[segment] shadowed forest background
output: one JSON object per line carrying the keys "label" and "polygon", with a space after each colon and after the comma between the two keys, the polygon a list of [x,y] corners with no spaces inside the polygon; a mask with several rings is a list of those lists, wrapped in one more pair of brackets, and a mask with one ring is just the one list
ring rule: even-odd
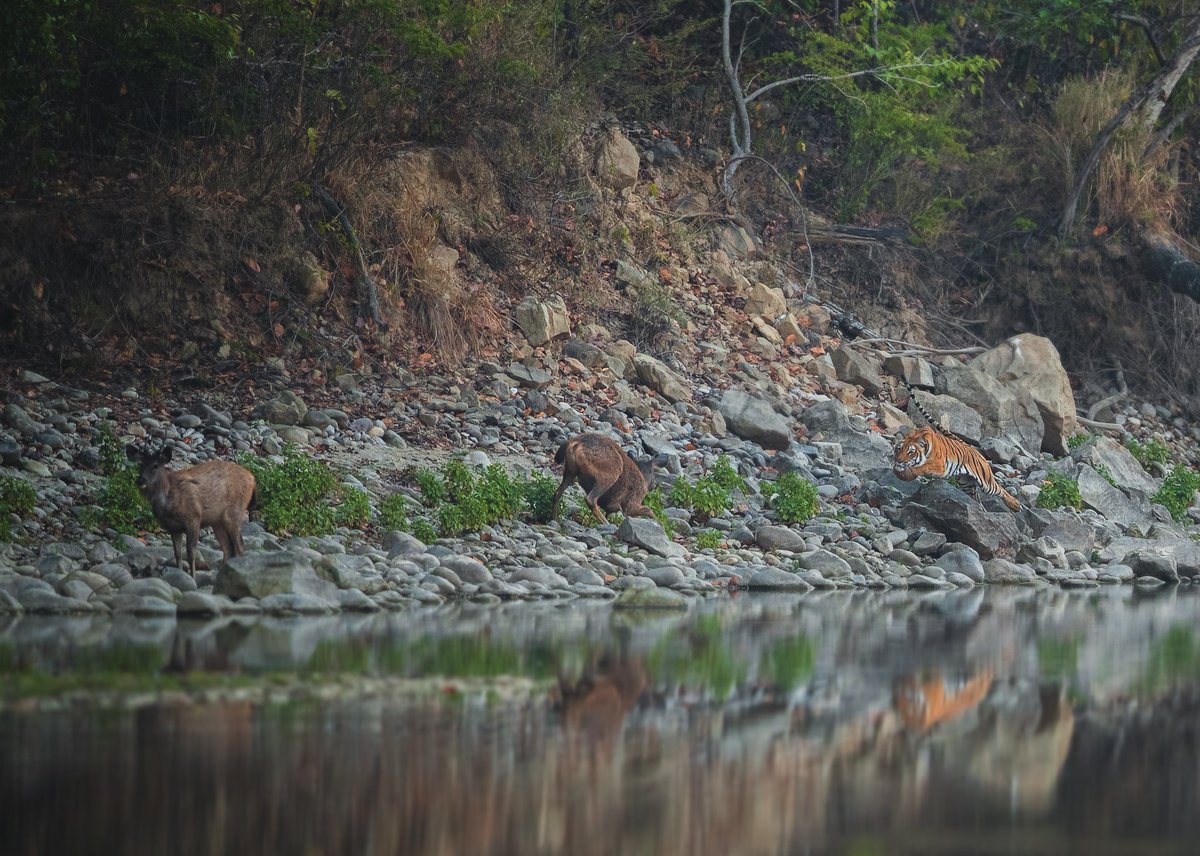
{"label": "shadowed forest background", "polygon": [[[154,367],[205,356],[249,363],[274,355],[325,366],[460,365],[503,347],[512,306],[528,294],[561,294],[576,317],[602,319],[649,352],[669,350],[681,318],[672,293],[689,286],[664,275],[653,292],[625,293],[611,271],[623,259],[652,271],[703,270],[715,231],[728,223],[743,227],[793,290],[833,301],[885,335],[949,346],[981,344],[1027,329],[1051,337],[1080,388],[1099,396],[1126,382],[1189,403],[1199,386],[1195,188],[1200,6],[1187,2],[678,2],[319,0],[11,0],[0,9],[0,351],[7,360],[64,372],[105,371],[124,363]],[[644,155],[636,193],[660,217],[631,217],[628,198],[591,181],[585,151],[611,127],[621,127]]]}

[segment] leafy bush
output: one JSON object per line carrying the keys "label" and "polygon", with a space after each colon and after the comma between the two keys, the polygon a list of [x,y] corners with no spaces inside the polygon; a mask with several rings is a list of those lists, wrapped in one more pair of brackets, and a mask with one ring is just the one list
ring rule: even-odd
{"label": "leafy bush", "polygon": [[709,528],[701,531],[697,533],[696,538],[697,546],[701,549],[715,549],[719,548],[722,542],[722,538],[721,533],[717,530]]}
{"label": "leafy bush", "polygon": [[[534,520],[548,520],[556,482],[553,477],[542,473],[535,473],[526,478],[513,478],[500,464],[492,464],[484,468],[472,468],[460,460],[450,460],[438,471],[422,468],[414,470],[411,476],[421,493],[423,503],[429,511],[429,517],[413,524],[413,534],[425,542],[439,535],[453,535],[468,531],[476,531],[503,520],[512,519],[527,510]],[[416,531],[419,523],[424,523],[423,534]]]}
{"label": "leafy bush", "polygon": [[1068,438],[1067,443],[1069,449],[1073,449],[1077,448],[1085,443],[1090,439],[1090,435],[1086,433],[1075,433]]}
{"label": "leafy bush", "polygon": [[529,511],[531,519],[536,522],[545,522],[550,519],[553,496],[557,487],[557,480],[552,476],[538,472],[533,472],[523,484],[524,502]]}
{"label": "leafy bush", "polygon": [[1097,462],[1094,467],[1097,473],[1107,482],[1114,487],[1118,487],[1110,469],[1103,463]]}
{"label": "leafy bush", "polygon": [[99,429],[99,443],[100,465],[104,480],[92,499],[92,506],[82,519],[88,527],[109,528],[121,533],[132,534],[141,531],[157,529],[157,525],[149,504],[136,486],[138,466],[129,460],[110,426],[103,423]]}
{"label": "leafy bush", "polygon": [[346,527],[359,528],[365,527],[369,522],[371,517],[370,498],[366,492],[356,487],[341,485],[340,489],[342,502],[336,507],[335,517],[338,525]]}
{"label": "leafy bush", "polygon": [[1165,465],[1169,462],[1170,453],[1167,446],[1155,438],[1150,438],[1144,445],[1130,435],[1126,442],[1126,448],[1148,472],[1154,463]]}
{"label": "leafy bush", "polygon": [[665,512],[665,503],[661,488],[655,488],[648,491],[643,501],[646,506],[650,508],[668,538],[673,538],[675,533],[674,527],[670,519]]}
{"label": "leafy bush", "polygon": [[10,515],[21,517],[30,512],[36,504],[37,496],[33,486],[23,479],[14,475],[2,474],[0,478],[0,541],[9,541],[12,536]]}
{"label": "leafy bush", "polygon": [[790,523],[802,523],[813,517],[819,510],[818,494],[816,485],[792,472],[782,473],[776,482],[769,498],[772,507],[781,520]]}
{"label": "leafy bush", "polygon": [[282,450],[282,462],[247,454],[239,457],[239,462],[253,473],[257,481],[258,505],[263,525],[272,531],[297,535],[316,535],[330,533],[337,525],[364,526],[369,520],[369,499],[363,491],[338,484],[335,474],[325,463],[309,456],[292,443],[287,443]]}
{"label": "leafy bush", "polygon": [[407,497],[397,491],[386,496],[379,504],[379,522],[389,531],[397,530],[402,531],[409,531],[410,525]]}
{"label": "leafy bush", "polygon": [[1082,499],[1077,481],[1061,473],[1050,471],[1047,475],[1037,501],[1037,506],[1041,508],[1052,509],[1067,507],[1078,509],[1082,508]]}
{"label": "leafy bush", "polygon": [[721,455],[706,475],[697,480],[693,485],[683,476],[676,480],[669,495],[671,505],[696,511],[704,520],[728,511],[732,503],[732,492],[737,489],[745,493],[747,489],[746,482],[739,476],[726,455]]}
{"label": "leafy bush", "polygon": [[1195,492],[1200,489],[1200,474],[1184,465],[1176,465],[1164,479],[1162,485],[1151,498],[1152,501],[1164,505],[1176,521],[1182,520],[1193,503]]}

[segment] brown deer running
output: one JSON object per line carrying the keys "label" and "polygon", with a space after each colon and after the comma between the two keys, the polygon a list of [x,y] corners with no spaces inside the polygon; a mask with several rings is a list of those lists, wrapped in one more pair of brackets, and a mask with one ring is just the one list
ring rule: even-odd
{"label": "brown deer running", "polygon": [[552,517],[557,518],[560,499],[569,486],[577,479],[585,492],[588,507],[601,522],[608,523],[604,511],[619,511],[628,516],[653,516],[653,512],[643,504],[644,497],[653,484],[653,467],[665,464],[669,456],[661,454],[649,460],[639,461],[624,451],[614,440],[599,434],[586,433],[574,436],[561,445],[556,453],[555,462],[564,465],[563,479],[553,497]]}
{"label": "brown deer running", "polygon": [[182,569],[181,542],[187,535],[187,556],[189,572],[194,576],[196,568],[196,548],[201,527],[211,526],[226,560],[245,553],[240,530],[256,500],[256,480],[248,469],[229,461],[212,461],[176,471],[165,468],[173,454],[169,446],[152,453],[129,444],[126,449],[127,457],[140,465],[136,485],[150,504],[156,520],[172,538],[176,566]]}

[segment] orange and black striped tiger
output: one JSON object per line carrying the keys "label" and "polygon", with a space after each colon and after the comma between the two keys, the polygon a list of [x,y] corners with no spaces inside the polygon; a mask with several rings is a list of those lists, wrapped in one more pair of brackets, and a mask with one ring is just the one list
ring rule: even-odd
{"label": "orange and black striped tiger", "polygon": [[1020,511],[1019,501],[1003,488],[995,477],[990,465],[978,450],[956,435],[940,431],[932,425],[935,421],[915,397],[910,386],[910,399],[931,425],[914,429],[902,437],[894,452],[893,472],[903,480],[910,481],[920,476],[948,478],[964,474],[972,477],[986,493],[999,497],[1011,511]]}
{"label": "orange and black striped tiger", "polygon": [[965,474],[974,478],[985,492],[1000,497],[1007,507],[1015,512],[1020,510],[1020,503],[998,483],[989,464],[979,451],[958,438],[942,434],[931,427],[927,426],[914,429],[905,435],[895,450],[893,469],[898,478],[909,481],[921,476],[930,476],[947,478]]}

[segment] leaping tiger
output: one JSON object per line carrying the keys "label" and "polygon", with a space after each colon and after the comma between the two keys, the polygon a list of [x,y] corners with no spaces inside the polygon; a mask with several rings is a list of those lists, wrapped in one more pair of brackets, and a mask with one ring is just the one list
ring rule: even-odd
{"label": "leaping tiger", "polygon": [[905,382],[909,390],[909,398],[931,425],[913,429],[902,437],[894,452],[893,472],[902,480],[910,481],[920,476],[948,478],[964,474],[972,477],[986,493],[999,497],[1011,511],[1019,511],[1021,507],[1017,499],[1001,486],[987,461],[978,450],[957,436],[937,429],[933,418],[915,397],[913,389]]}

